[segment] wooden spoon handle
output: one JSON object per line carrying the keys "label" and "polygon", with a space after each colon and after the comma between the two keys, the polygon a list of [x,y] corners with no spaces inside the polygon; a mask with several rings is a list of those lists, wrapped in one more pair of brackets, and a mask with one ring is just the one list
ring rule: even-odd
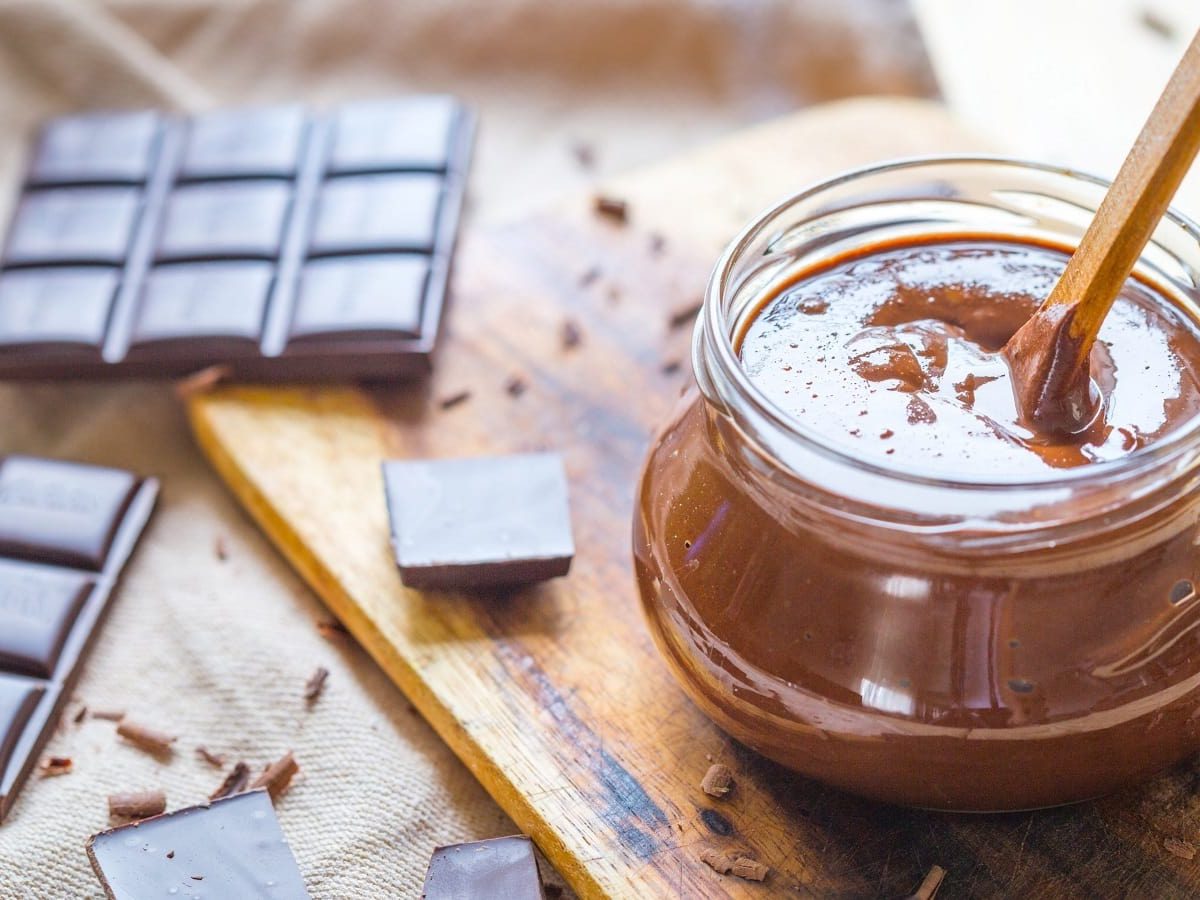
{"label": "wooden spoon handle", "polygon": [[1200,149],[1200,31],[1192,41],[1148,119],[1063,274],[1041,309],[1064,305],[1077,305],[1070,327],[1070,336],[1089,350],[1106,315]]}

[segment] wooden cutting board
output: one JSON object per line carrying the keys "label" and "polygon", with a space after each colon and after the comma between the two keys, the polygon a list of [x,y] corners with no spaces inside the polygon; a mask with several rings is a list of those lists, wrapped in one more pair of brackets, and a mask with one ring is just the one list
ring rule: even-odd
{"label": "wooden cutting board", "polygon": [[[854,799],[783,771],[725,738],[678,691],[643,627],[631,569],[629,532],[635,479],[654,427],[663,421],[689,377],[689,327],[670,327],[671,313],[696,302],[721,246],[766,203],[837,170],[888,157],[980,149],[940,107],[919,101],[858,100],[807,111],[605,186],[604,191],[630,201],[630,223],[623,227],[595,215],[586,196],[510,226],[467,236],[459,256],[453,301],[435,376],[425,385],[368,389],[225,387],[190,398],[189,409],[196,436],[218,471],[270,537],[505,809],[584,897],[899,897],[913,892],[933,863],[948,870],[942,896],[1186,896],[1200,888],[1200,865],[1166,851],[1165,838],[1200,841],[1199,765],[1190,764],[1140,790],[1073,808],[1020,815],[954,816],[895,809]],[[533,449],[559,448],[567,459],[578,554],[570,577],[517,593],[477,597],[413,592],[401,586],[390,551],[379,463],[385,457],[458,456]],[[774,870],[765,885],[718,875],[698,859],[706,846],[750,848]],[[713,760],[729,764],[739,783],[729,800],[713,801],[697,785]],[[564,348],[561,329],[568,319],[580,328],[581,344]],[[514,375],[527,385],[520,397],[505,390]],[[447,409],[440,402],[464,390],[470,398]]]}

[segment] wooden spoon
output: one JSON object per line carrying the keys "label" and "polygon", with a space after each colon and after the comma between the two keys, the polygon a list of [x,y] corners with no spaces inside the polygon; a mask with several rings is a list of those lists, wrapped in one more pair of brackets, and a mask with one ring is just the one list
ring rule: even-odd
{"label": "wooden spoon", "polygon": [[1062,437],[1083,433],[1097,416],[1101,399],[1093,395],[1090,374],[1090,352],[1104,319],[1200,148],[1200,32],[1196,33],[1054,289],[1030,319],[1010,338],[1003,351],[1011,371],[1018,413],[1025,425],[1046,436]]}

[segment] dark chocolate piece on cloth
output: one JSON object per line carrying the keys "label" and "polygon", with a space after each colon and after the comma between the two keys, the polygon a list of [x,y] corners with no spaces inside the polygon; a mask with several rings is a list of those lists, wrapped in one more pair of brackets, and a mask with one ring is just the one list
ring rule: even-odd
{"label": "dark chocolate piece on cloth", "polygon": [[424,900],[546,900],[531,839],[522,834],[486,840],[434,848],[427,873],[422,896]]}
{"label": "dark chocolate piece on cloth", "polygon": [[529,583],[567,574],[574,554],[566,476],[560,454],[539,453],[458,459],[386,461],[382,466],[394,548],[403,583],[418,588],[455,588]]}
{"label": "dark chocolate piece on cloth", "polygon": [[100,832],[87,841],[87,854],[109,900],[157,900],[168,897],[200,897],[218,900],[306,900],[310,896],[266,791],[258,789]]}
{"label": "dark chocolate piece on cloth", "polygon": [[81,668],[80,663],[97,631],[117,580],[147,522],[157,494],[157,482],[115,469],[32,457],[0,456],[0,822],[5,818],[55,724]]}
{"label": "dark chocolate piece on cloth", "polygon": [[29,176],[30,184],[142,183],[149,178],[153,165],[153,156],[162,126],[161,116],[151,111],[75,114],[52,120],[43,127],[35,143]]}
{"label": "dark chocolate piece on cloth", "polygon": [[418,95],[355,103],[320,112],[297,105],[217,110],[191,117],[145,112],[77,115],[50,121],[42,128],[0,257],[0,379],[182,376],[221,365],[229,378],[259,381],[395,380],[426,375],[432,368],[462,212],[476,118],[453,97]]}

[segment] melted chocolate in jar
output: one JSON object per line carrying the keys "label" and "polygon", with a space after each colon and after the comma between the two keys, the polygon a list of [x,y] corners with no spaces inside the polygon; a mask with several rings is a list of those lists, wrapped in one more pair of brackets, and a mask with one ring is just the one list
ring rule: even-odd
{"label": "melted chocolate in jar", "polygon": [[768,298],[740,336],[740,355],[748,375],[778,406],[829,441],[862,458],[959,477],[1045,478],[1047,469],[1073,467],[1124,456],[1155,441],[1200,411],[1200,339],[1191,327],[1146,285],[1130,280],[1109,313],[1092,354],[1093,393],[1101,402],[1090,426],[1074,436],[1039,434],[1020,422],[1007,362],[999,351],[1048,294],[1065,267],[1066,253],[1030,243],[959,240],[924,245],[883,247],[803,277]]}

